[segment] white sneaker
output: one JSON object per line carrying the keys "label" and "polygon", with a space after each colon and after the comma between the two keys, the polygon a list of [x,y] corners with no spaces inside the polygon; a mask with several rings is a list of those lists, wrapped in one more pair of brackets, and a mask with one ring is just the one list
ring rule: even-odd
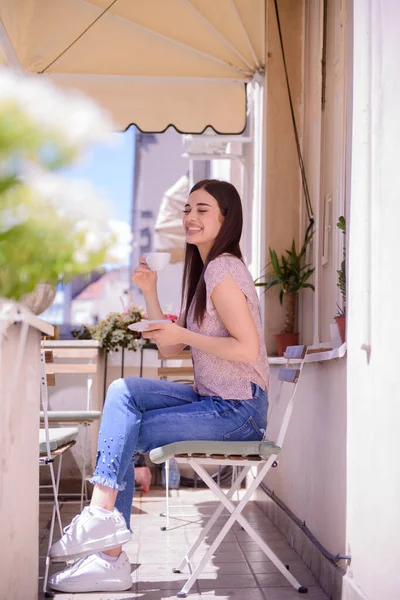
{"label": "white sneaker", "polygon": [[108,561],[102,558],[97,554],[92,554],[81,559],[69,566],[64,570],[55,574],[48,579],[48,586],[54,590],[64,592],[87,592],[124,591],[129,590],[132,586],[131,570],[129,561],[125,552],[122,552],[117,561],[113,562]]}
{"label": "white sneaker", "polygon": [[96,507],[85,507],[81,514],[76,516],[72,521],[64,530],[64,534],[60,540],[52,545],[50,552],[50,557],[53,562],[63,562],[72,558],[76,558],[97,552],[113,548],[128,542],[131,538],[131,533],[127,528],[124,518],[120,512],[116,509],[112,512]]}

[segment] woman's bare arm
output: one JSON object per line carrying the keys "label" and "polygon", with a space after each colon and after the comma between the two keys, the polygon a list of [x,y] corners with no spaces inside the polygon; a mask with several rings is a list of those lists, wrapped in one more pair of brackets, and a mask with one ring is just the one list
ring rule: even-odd
{"label": "woman's bare arm", "polygon": [[155,326],[144,334],[155,341],[159,347],[175,344],[181,347],[188,345],[226,360],[241,362],[254,362],[258,359],[260,346],[259,336],[252,316],[248,306],[246,297],[231,275],[227,275],[214,289],[211,296],[215,307],[220,318],[230,336],[222,337],[210,336],[194,332],[177,325]]}
{"label": "woman's bare arm", "polygon": [[187,330],[182,335],[182,339],[189,345],[198,349],[227,360],[243,362],[253,362],[258,360],[260,344],[259,336],[253,318],[249,309],[246,297],[231,275],[227,275],[214,289],[211,295],[212,300],[219,316],[229,334],[229,337],[217,337],[200,334]]}

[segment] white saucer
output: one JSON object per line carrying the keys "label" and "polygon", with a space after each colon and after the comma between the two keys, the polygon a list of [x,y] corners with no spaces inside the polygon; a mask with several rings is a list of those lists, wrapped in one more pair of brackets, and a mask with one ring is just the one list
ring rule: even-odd
{"label": "white saucer", "polygon": [[159,320],[145,320],[135,323],[128,325],[128,329],[138,332],[143,332],[146,328],[148,325],[162,323],[171,323],[171,321],[167,319],[161,319]]}

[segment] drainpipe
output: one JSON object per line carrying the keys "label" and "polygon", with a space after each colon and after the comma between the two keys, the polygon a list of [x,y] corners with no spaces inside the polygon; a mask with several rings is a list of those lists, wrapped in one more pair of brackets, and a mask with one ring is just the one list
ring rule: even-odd
{"label": "drainpipe", "polygon": [[337,562],[341,560],[347,560],[349,565],[351,562],[351,554],[333,554],[324,547],[322,545],[307,527],[304,521],[301,521],[275,494],[267,485],[262,482],[259,486],[289,517],[306,535],[322,554],[326,558],[337,566]]}
{"label": "drainpipe", "polygon": [[132,279],[132,273],[138,261],[138,247],[140,234],[139,227],[139,212],[137,204],[138,200],[138,194],[140,182],[141,164],[141,132],[135,128],[135,132],[133,137],[134,149],[134,167],[133,178],[132,197],[131,220],[131,229],[133,238],[133,242],[129,268],[129,289],[132,294],[134,285]]}

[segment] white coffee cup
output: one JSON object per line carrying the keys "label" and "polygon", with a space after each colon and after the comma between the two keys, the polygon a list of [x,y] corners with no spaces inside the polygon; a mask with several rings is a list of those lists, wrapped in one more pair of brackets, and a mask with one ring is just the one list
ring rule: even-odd
{"label": "white coffee cup", "polygon": [[165,269],[169,263],[171,258],[171,254],[166,252],[155,252],[151,253],[148,253],[145,257],[147,263],[151,270],[156,271],[161,271]]}

